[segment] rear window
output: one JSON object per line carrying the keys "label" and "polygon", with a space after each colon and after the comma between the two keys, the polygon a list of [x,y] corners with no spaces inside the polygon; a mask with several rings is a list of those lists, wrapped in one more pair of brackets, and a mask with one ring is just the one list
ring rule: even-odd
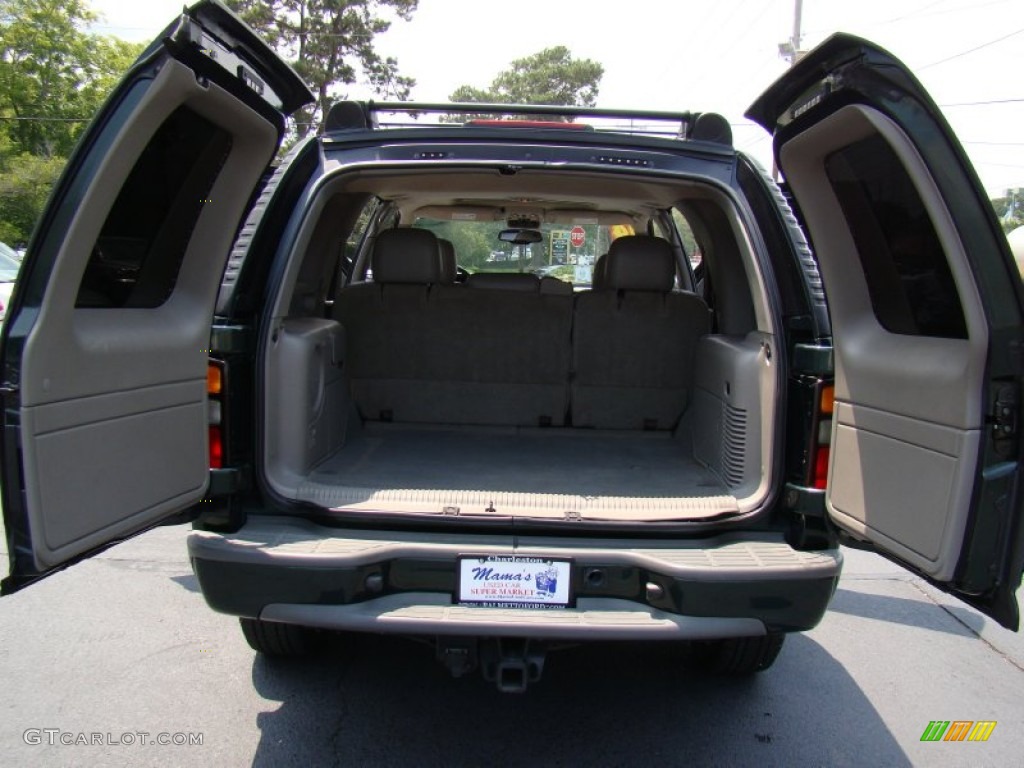
{"label": "rear window", "polygon": [[104,223],[85,271],[76,302],[77,307],[104,308],[154,308],[165,302],[172,292],[196,221],[203,207],[211,202],[210,192],[231,147],[229,134],[186,107],[179,107],[158,129],[138,159]]}
{"label": "rear window", "polygon": [[960,298],[939,239],[916,188],[896,154],[882,137],[874,136],[850,145],[827,157],[825,169],[851,231],[866,280],[873,311],[882,327],[893,333],[948,338],[967,338],[966,324]]}

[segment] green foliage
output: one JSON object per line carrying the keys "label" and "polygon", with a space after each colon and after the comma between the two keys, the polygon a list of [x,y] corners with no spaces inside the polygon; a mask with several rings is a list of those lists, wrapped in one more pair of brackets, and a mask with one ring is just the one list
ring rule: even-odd
{"label": "green foliage", "polygon": [[3,170],[0,174],[0,241],[17,246],[24,245],[28,240],[36,221],[41,214],[52,187],[63,168],[65,161],[62,157],[44,157],[23,153],[6,159]]}
{"label": "green foliage", "polygon": [[476,103],[535,104],[581,106],[595,106],[604,69],[602,65],[590,59],[574,59],[566,46],[555,46],[512,62],[509,68],[499,73],[487,89],[463,84],[449,95],[450,101]]}
{"label": "green foliage", "polygon": [[0,0],[0,195],[0,240],[17,246],[26,243],[54,183],[84,129],[143,46],[82,31],[97,19],[84,0]]}
{"label": "green foliage", "polygon": [[378,95],[402,100],[407,98],[415,80],[398,74],[398,61],[392,57],[382,58],[374,49],[374,37],[390,28],[391,20],[382,16],[381,12],[408,21],[417,7],[418,0],[227,0],[227,4],[290,63],[312,89],[317,98],[316,104],[296,115],[296,128],[299,139],[319,129],[327,112],[336,99],[339,86],[355,84],[361,77]]}
{"label": "green foliage", "polygon": [[84,127],[98,110],[109,92],[141,50],[140,46],[109,37],[86,33],[81,29],[98,19],[83,0],[0,0],[0,114],[15,151],[48,157],[67,157]]}

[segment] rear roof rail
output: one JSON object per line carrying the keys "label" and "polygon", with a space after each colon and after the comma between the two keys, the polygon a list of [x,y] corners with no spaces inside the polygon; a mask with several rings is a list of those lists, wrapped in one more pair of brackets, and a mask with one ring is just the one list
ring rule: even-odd
{"label": "rear roof rail", "polygon": [[[569,128],[632,134],[650,134],[694,141],[705,141],[732,146],[731,126],[725,118],[715,113],[601,109],[592,107],[514,104],[472,103],[366,102],[343,101],[334,104],[329,111],[325,123],[325,132],[399,128],[436,127],[440,124],[461,124],[467,127],[480,128],[552,129]],[[437,119],[426,123],[419,120],[425,115],[436,115]],[[391,115],[391,121],[381,121],[380,115]],[[581,123],[577,119],[585,119],[593,122]]]}

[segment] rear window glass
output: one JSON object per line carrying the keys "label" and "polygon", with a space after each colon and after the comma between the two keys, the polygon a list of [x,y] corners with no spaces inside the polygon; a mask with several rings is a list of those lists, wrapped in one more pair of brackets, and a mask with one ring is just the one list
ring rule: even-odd
{"label": "rear window glass", "polygon": [[963,310],[945,253],[923,203],[903,165],[887,142],[878,135],[850,145],[828,157],[825,164],[826,172],[851,230],[866,281],[873,310],[880,324],[891,333],[952,338],[967,338],[967,330]]}
{"label": "rear window glass", "polygon": [[194,226],[204,206],[212,203],[210,192],[231,147],[230,135],[186,107],[179,107],[159,128],[136,162],[102,227],[79,288],[76,306],[95,308],[151,308],[163,304],[173,291]]}

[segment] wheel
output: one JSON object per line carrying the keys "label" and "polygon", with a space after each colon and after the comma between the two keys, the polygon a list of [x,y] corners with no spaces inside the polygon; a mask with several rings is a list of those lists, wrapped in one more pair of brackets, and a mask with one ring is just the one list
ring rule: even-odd
{"label": "wheel", "polygon": [[314,630],[303,626],[263,621],[249,618],[239,618],[242,632],[251,648],[264,655],[274,657],[296,657],[305,655],[314,650],[316,636]]}
{"label": "wheel", "polygon": [[707,669],[718,674],[738,676],[750,675],[767,670],[774,663],[784,643],[785,635],[781,633],[770,633],[763,636],[730,638],[711,642],[706,647],[706,653],[702,655]]}

